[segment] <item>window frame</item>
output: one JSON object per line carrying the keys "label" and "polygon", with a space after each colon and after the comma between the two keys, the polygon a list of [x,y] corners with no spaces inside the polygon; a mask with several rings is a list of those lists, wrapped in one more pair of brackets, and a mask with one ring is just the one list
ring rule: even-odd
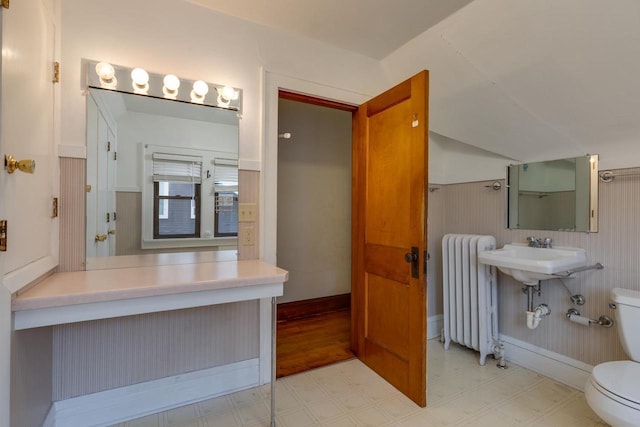
{"label": "window frame", "polygon": [[[194,197],[163,195],[159,195],[160,184],[166,182],[169,186],[169,181],[154,181],[153,226],[153,236],[154,240],[165,239],[201,238],[200,230],[201,226],[200,215],[200,199],[201,183],[192,183]],[[190,211],[190,215],[191,219],[195,219],[194,233],[190,234],[160,234],[160,221],[163,219],[169,219],[169,213],[168,208],[170,200],[192,200]],[[159,213],[160,202],[166,202],[166,218],[161,218]],[[193,206],[195,203],[195,218],[191,218],[194,212]]]}

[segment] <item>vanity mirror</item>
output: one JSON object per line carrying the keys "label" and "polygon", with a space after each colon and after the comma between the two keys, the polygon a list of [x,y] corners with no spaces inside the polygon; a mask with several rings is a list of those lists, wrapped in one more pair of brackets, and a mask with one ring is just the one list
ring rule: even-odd
{"label": "vanity mirror", "polygon": [[507,228],[518,229],[568,231],[597,232],[598,178],[598,155],[589,155],[580,157],[507,166],[507,211],[506,216]]}
{"label": "vanity mirror", "polygon": [[[86,61],[87,104],[87,217],[86,236],[87,270],[131,265],[122,256],[154,255],[154,259],[164,258],[164,263],[194,262],[236,258],[238,191],[238,138],[241,91],[200,81],[192,82],[173,76],[168,79],[142,70]],[[157,253],[198,252],[198,254],[161,256]]]}

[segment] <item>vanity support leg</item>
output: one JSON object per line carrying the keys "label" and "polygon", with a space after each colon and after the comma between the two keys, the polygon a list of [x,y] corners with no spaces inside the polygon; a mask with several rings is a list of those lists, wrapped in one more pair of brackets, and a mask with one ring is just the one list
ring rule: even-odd
{"label": "vanity support leg", "polygon": [[277,316],[276,297],[272,297],[272,309],[271,340],[271,372],[270,395],[271,401],[270,424],[271,427],[276,427],[275,416],[275,397],[276,375],[276,338]]}

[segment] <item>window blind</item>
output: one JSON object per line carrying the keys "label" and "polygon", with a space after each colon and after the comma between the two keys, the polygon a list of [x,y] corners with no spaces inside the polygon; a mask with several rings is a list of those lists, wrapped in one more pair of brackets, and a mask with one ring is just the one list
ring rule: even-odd
{"label": "window blind", "polygon": [[234,159],[215,158],[214,161],[214,186],[216,192],[223,192],[238,191],[238,161]]}
{"label": "window blind", "polygon": [[153,165],[153,182],[165,181],[201,183],[202,169],[202,157],[162,153],[152,153]]}

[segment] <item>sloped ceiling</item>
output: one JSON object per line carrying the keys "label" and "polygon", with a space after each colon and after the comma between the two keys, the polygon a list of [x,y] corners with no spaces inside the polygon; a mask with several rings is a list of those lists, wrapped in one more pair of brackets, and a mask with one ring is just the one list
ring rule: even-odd
{"label": "sloped ceiling", "polygon": [[415,69],[426,68],[431,70],[431,128],[440,134],[514,159],[526,161],[558,158],[593,153],[601,154],[601,165],[608,167],[634,166],[640,163],[640,2],[629,0],[576,0],[540,1],[476,0],[469,5],[385,58],[384,62],[394,78],[409,74]]}
{"label": "sloped ceiling", "polygon": [[381,59],[473,0],[287,0],[187,0],[190,2],[226,14],[264,25],[281,29],[325,42],[335,46],[377,59]]}
{"label": "sloped ceiling", "polygon": [[595,153],[600,154],[602,167],[639,166],[640,160],[640,2],[636,0],[476,0],[472,1],[424,0],[364,0],[351,2],[286,0],[240,0],[233,2],[218,0],[188,0],[221,12],[323,41],[357,53],[380,59],[392,82],[397,82],[425,68],[430,70],[430,129],[444,137],[519,161],[545,160]]}

